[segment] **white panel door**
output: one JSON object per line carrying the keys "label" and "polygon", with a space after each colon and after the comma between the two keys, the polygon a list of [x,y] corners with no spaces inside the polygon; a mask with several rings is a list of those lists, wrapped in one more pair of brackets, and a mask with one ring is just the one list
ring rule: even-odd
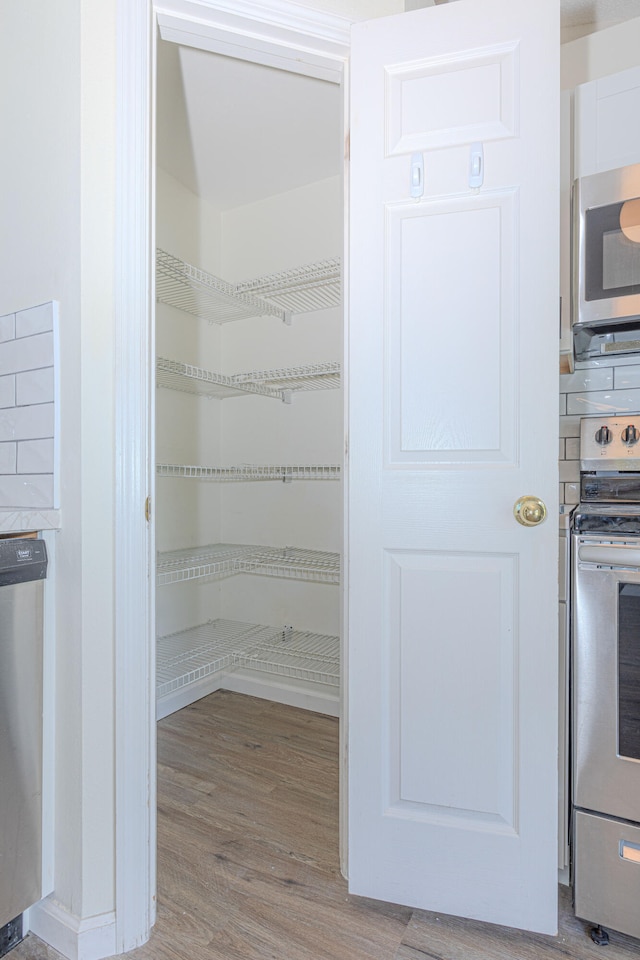
{"label": "white panel door", "polygon": [[[352,893],[549,933],[555,932],[557,915],[557,485],[559,12],[557,0],[461,0],[449,4],[356,25],[353,31],[350,208],[348,548],[349,874]],[[513,504],[526,493],[542,498],[549,511],[546,521],[528,528],[515,521]],[[470,144],[482,144],[482,186],[469,186]],[[411,159],[418,153],[424,160],[424,195],[411,198]]]}

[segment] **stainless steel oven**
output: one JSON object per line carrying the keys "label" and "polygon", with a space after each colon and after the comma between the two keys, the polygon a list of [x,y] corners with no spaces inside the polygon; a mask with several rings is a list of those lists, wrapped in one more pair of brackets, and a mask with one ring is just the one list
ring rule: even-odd
{"label": "stainless steel oven", "polygon": [[593,939],[606,938],[606,926],[640,938],[640,417],[583,420],[581,436],[581,501],[573,518],[572,553],[573,593],[572,666],[573,834],[573,876],[576,914],[599,925]]}

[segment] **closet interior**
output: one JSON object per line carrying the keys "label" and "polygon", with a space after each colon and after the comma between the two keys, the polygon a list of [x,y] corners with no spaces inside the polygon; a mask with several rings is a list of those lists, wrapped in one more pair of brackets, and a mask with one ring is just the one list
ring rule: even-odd
{"label": "closet interior", "polygon": [[337,715],[339,706],[342,509],[341,466],[343,451],[341,260],[343,233],[341,89],[332,83],[159,40],[158,59],[156,215],[156,551],[157,714],[160,718],[221,687]]}

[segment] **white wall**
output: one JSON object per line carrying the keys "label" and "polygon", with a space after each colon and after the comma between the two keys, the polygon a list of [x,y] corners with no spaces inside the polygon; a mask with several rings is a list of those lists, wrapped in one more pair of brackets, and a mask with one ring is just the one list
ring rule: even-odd
{"label": "white wall", "polygon": [[[341,177],[333,178],[219,215],[160,169],[157,186],[157,242],[161,248],[227,280],[247,279],[341,254],[343,221]],[[340,391],[300,393],[290,405],[262,397],[248,396],[212,401],[160,388],[156,393],[157,414],[156,445],[158,462],[212,465],[247,463],[340,463],[342,453],[342,399]],[[218,542],[249,543],[339,551],[341,534],[341,496],[338,482],[320,482],[210,484],[186,479],[158,479],[156,487],[157,547],[161,551]],[[216,326],[158,303],[156,311],[157,354],[226,374],[341,359],[343,314],[339,308],[299,316],[290,327],[275,318],[254,318]],[[271,624],[290,623],[297,627],[332,634],[339,633],[339,591],[334,587],[241,576],[214,583],[193,582],[157,588],[157,626],[159,636],[218,617]]]}
{"label": "white wall", "polygon": [[3,4],[0,31],[3,145],[0,155],[3,201],[1,247],[0,315],[54,298],[60,302],[61,429],[61,530],[55,538],[56,578],[47,586],[55,592],[56,675],[44,681],[55,686],[55,899],[64,912],[78,918],[110,913],[114,907],[113,626],[113,422],[112,418],[113,364],[113,250],[115,90],[115,0],[97,6],[83,0],[60,0],[55,4]]}
{"label": "white wall", "polygon": [[[60,347],[63,376],[61,394],[62,438],[67,454],[63,461],[60,488],[63,514],[68,519],[55,544],[61,573],[56,584],[47,584],[57,592],[57,632],[78,643],[81,630],[81,599],[79,589],[81,562],[79,513],[70,507],[80,499],[80,198],[79,24],[75,0],[67,0],[41,11],[40,29],[35,29],[33,12],[27,5],[3,4],[0,34],[0,66],[2,74],[3,149],[0,154],[3,202],[3,228],[0,232],[0,314],[4,314],[55,298],[60,302]],[[56,884],[59,898],[73,908],[81,908],[81,739],[71,718],[81,714],[81,659],[73,651],[74,644],[59,642],[57,651],[56,672],[58,697],[56,754],[66,776],[56,779],[56,806],[66,811],[67,826],[62,825],[56,847]],[[67,742],[66,757],[61,756],[62,743]]]}
{"label": "white wall", "polygon": [[[343,243],[342,177],[336,177],[225,212],[222,218],[222,259],[224,275],[236,280],[248,279],[341,255]],[[299,392],[290,405],[254,397],[225,401],[222,423],[222,443],[226,463],[309,464],[339,464],[342,459],[342,391]],[[304,548],[337,552],[341,551],[341,488],[337,481],[295,481],[291,483],[226,484],[222,492],[223,540]],[[254,318],[223,327],[222,352],[225,373],[293,366],[342,359],[342,309],[334,308],[294,317],[291,327],[274,318]],[[338,587],[239,577],[225,583],[221,596],[224,617],[274,624],[288,623],[296,627],[335,635],[340,632]]]}

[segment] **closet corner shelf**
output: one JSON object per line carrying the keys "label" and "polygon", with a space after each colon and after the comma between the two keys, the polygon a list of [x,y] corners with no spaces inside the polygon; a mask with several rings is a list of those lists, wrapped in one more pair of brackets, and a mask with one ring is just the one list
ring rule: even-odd
{"label": "closet corner shelf", "polygon": [[290,399],[291,391],[303,391],[333,389],[340,387],[340,364],[336,362],[313,363],[294,367],[269,370],[259,370],[227,376],[211,372],[190,364],[159,357],[156,361],[156,382],[157,386],[215,399],[252,394],[270,397],[286,402]]}
{"label": "closet corner shelf", "polygon": [[274,316],[286,321],[294,314],[324,309],[340,305],[340,258],[333,258],[237,284],[231,284],[190,264],[158,248],[156,252],[156,296],[159,301],[213,323],[223,323],[251,317]]}
{"label": "closet corner shelf", "polygon": [[275,481],[289,482],[295,480],[338,480],[340,476],[340,465],[260,465],[244,464],[226,467],[216,467],[196,465],[157,464],[156,471],[158,477],[188,478],[214,482]]}
{"label": "closet corner shelf", "polygon": [[257,671],[337,687],[339,682],[339,637],[296,630],[290,627],[276,627],[222,620],[213,620],[192,628],[157,638],[157,697],[164,697],[187,685],[217,673],[230,672],[240,666]]}
{"label": "closet corner shelf", "polygon": [[161,586],[173,583],[203,578],[219,579],[242,573],[254,574],[285,579],[336,584],[340,583],[340,556],[336,553],[290,547],[277,547],[220,543],[179,550],[158,553],[156,567],[157,585]]}

